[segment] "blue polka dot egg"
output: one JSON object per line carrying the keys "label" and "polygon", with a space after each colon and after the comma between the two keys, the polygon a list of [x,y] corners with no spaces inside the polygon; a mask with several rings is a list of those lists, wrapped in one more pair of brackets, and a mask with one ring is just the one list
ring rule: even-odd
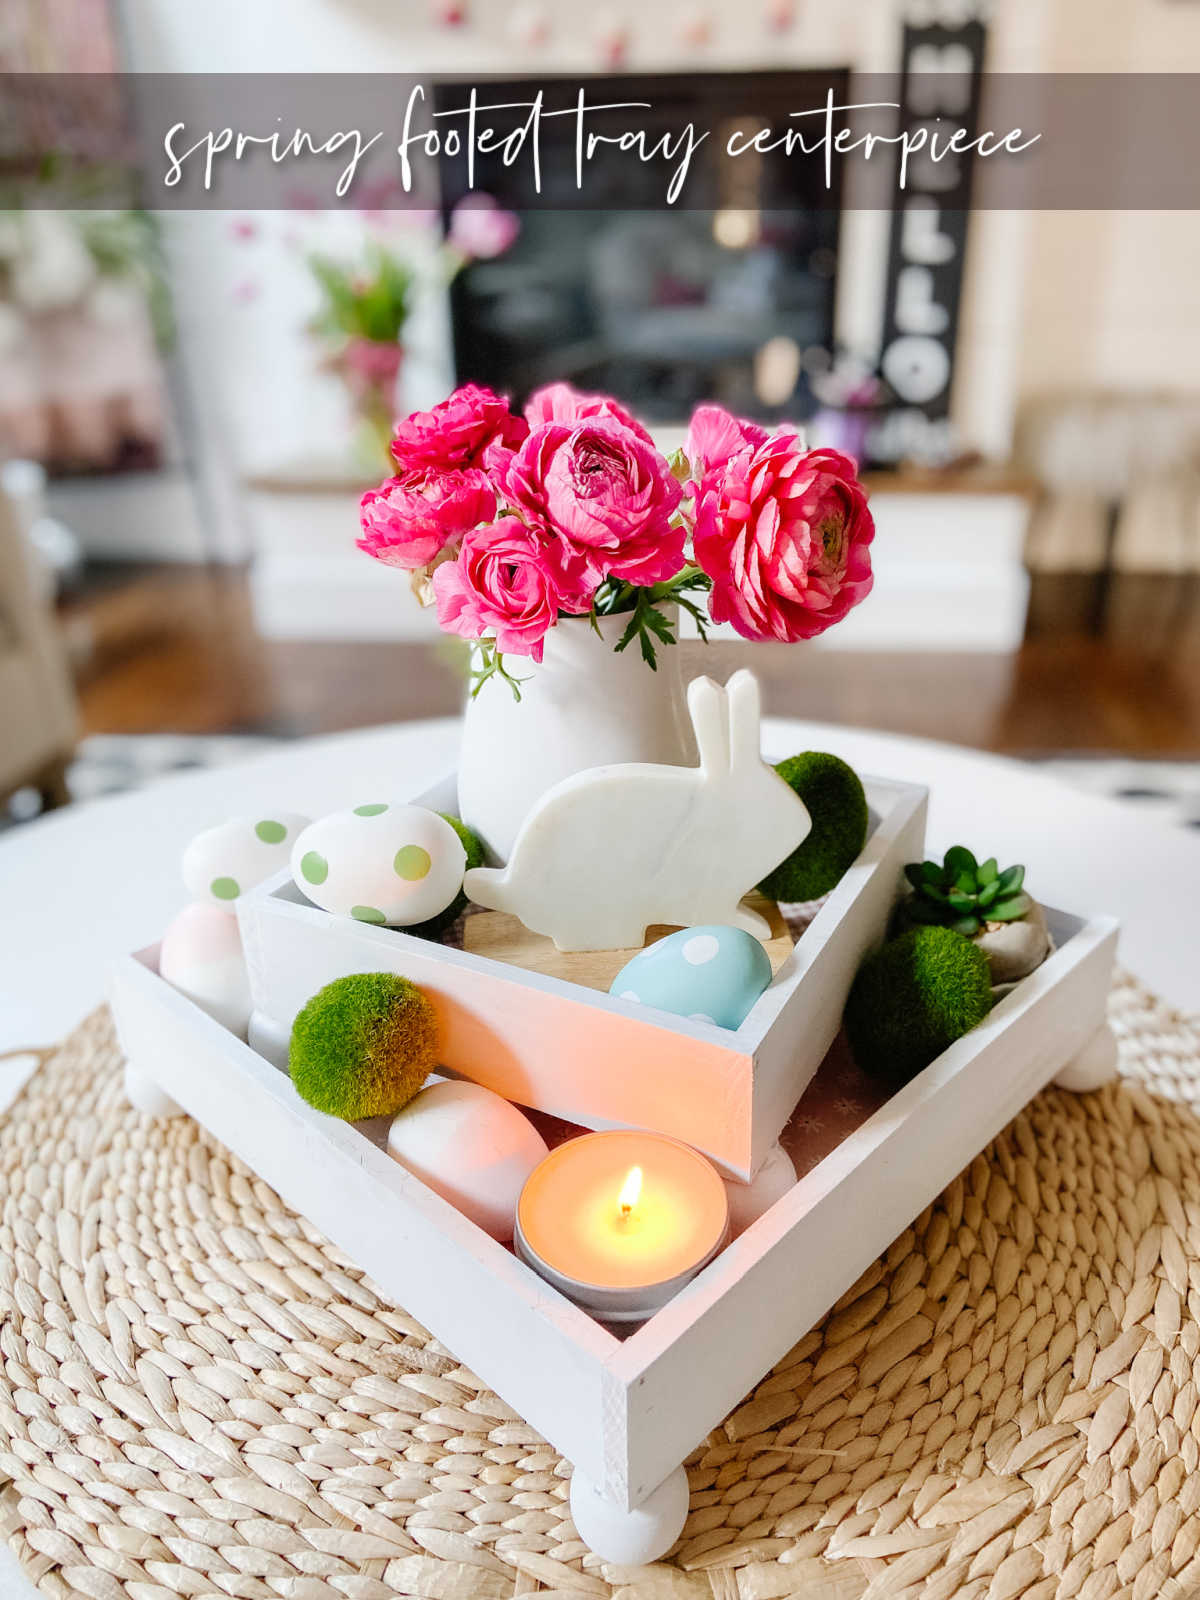
{"label": "blue polka dot egg", "polygon": [[292,877],[308,899],[333,914],[373,924],[406,927],[426,921],[449,906],[461,888],[466,865],[466,851],[456,831],[439,814],[418,805],[372,802],[321,818],[303,831],[293,845],[291,856]]}
{"label": "blue polka dot egg", "polygon": [[620,971],[609,989],[613,995],[728,1029],[737,1029],[772,980],[771,963],[761,943],[745,931],[730,926],[710,925],[679,930],[637,953]]}

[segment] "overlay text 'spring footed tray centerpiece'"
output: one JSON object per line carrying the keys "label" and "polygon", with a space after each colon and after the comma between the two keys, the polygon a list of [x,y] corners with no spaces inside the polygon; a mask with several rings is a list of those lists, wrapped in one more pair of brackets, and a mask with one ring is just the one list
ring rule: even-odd
{"label": "overlay text 'spring footed tray centerpiece'", "polygon": [[[363,549],[412,573],[415,591],[473,649],[472,696],[458,776],[413,800],[376,795],[314,822],[294,812],[228,821],[190,843],[183,874],[194,899],[157,946],[120,964],[112,988],[131,1096],[146,1110],[191,1113],[304,1213],[573,1462],[572,1512],[581,1537],[608,1560],[636,1564],[665,1553],[687,1514],[683,1458],[938,1190],[1050,1078],[1084,1088],[1110,1071],[1103,1020],[1116,928],[1037,906],[1023,887],[1024,872],[956,845],[941,864],[923,861],[926,792],[916,784],[861,778],[827,752],[800,752],[773,769],[761,758],[758,685],[750,673],[689,684],[685,712],[673,631],[676,608],[731,624],[747,639],[793,641],[820,634],[869,593],[872,521],[851,459],[703,405],[671,462],[617,401],[552,384],[517,417],[499,397],[471,385],[395,429],[396,475],[362,500]],[[842,1107],[841,1137],[814,1143],[809,1105]],[[775,901],[807,904],[795,944]]]}

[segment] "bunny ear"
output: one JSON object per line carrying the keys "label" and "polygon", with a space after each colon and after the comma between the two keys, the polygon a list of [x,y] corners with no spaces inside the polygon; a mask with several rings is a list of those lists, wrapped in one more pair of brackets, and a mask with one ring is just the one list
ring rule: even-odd
{"label": "bunny ear", "polygon": [[728,680],[725,691],[728,703],[730,769],[737,772],[761,761],[760,717],[760,693],[758,681],[750,670],[741,669]]}
{"label": "bunny ear", "polygon": [[688,688],[688,707],[696,738],[701,767],[707,776],[727,771],[729,766],[729,744],[725,691],[706,675],[693,679]]}

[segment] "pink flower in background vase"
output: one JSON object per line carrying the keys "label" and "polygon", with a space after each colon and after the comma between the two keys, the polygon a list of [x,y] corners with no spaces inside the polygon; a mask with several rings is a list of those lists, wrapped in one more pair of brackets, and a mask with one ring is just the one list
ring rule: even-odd
{"label": "pink flower in background vase", "polygon": [[816,636],[841,619],[869,593],[872,583],[870,548],[875,528],[853,460],[835,450],[806,450],[796,434],[782,433],[745,447],[705,475],[697,500],[694,546],[697,561],[713,581],[710,609],[714,622],[730,622],[744,638],[792,642]]}
{"label": "pink flower in background vase", "polygon": [[586,562],[548,530],[527,525],[517,517],[507,516],[465,534],[457,559],[441,564],[431,578],[441,629],[474,640],[493,635],[498,652],[526,655],[539,664],[542,659],[545,633],[555,624],[559,611],[582,612],[589,608],[594,590]]}
{"label": "pink flower in background vase", "polygon": [[488,260],[498,257],[510,248],[520,233],[520,219],[516,214],[501,207],[491,195],[477,194],[467,197],[458,203],[452,212],[447,238],[450,245],[469,258]]}
{"label": "pink flower in background vase", "polygon": [[351,388],[360,391],[394,385],[404,358],[404,348],[397,342],[376,341],[363,337],[354,337],[347,342],[340,356],[340,363]]}
{"label": "pink flower in background vase", "polygon": [[588,418],[606,416],[614,418],[647,443],[653,445],[652,437],[642,424],[613,398],[603,394],[582,392],[565,382],[556,382],[540,388],[531,395],[524,409],[524,415],[531,428],[548,421],[577,422]]}
{"label": "pink flower in background vase", "polygon": [[358,547],[385,564],[408,570],[420,569],[435,560],[448,544],[496,514],[495,493],[485,474],[477,469],[447,472],[437,468],[425,468],[398,475],[362,496],[360,507],[361,538],[357,542]]}
{"label": "pink flower in background vase", "polygon": [[577,423],[550,421],[538,425],[508,459],[489,458],[509,503],[532,520],[559,532],[568,545],[586,558],[596,582],[609,574],[635,584],[653,584],[675,575],[683,564],[685,529],[671,523],[682,493],[666,460],[647,440],[611,415],[598,415]]}
{"label": "pink flower in background vase", "polygon": [[692,415],[683,451],[690,462],[694,479],[701,482],[706,473],[723,468],[731,457],[748,446],[754,447],[763,443],[770,437],[770,431],[762,425],[734,416],[719,405],[705,404],[697,407]]}
{"label": "pink flower in background vase", "polygon": [[432,466],[448,470],[481,466],[488,447],[494,442],[513,449],[528,434],[528,424],[509,410],[507,402],[488,388],[467,383],[428,412],[417,412],[396,424],[390,450],[402,471]]}

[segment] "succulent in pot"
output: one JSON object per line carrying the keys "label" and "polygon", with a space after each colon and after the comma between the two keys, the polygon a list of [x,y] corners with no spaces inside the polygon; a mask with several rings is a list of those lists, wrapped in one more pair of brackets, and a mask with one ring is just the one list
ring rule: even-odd
{"label": "succulent in pot", "polygon": [[931,861],[909,864],[904,871],[912,891],[900,905],[900,926],[946,926],[976,942],[987,958],[994,987],[1009,985],[1032,972],[1050,954],[1052,943],[1041,906],[1024,890],[1025,867],[1017,864],[1001,870],[995,856],[980,863],[968,848],[957,844],[947,851],[941,864]]}

